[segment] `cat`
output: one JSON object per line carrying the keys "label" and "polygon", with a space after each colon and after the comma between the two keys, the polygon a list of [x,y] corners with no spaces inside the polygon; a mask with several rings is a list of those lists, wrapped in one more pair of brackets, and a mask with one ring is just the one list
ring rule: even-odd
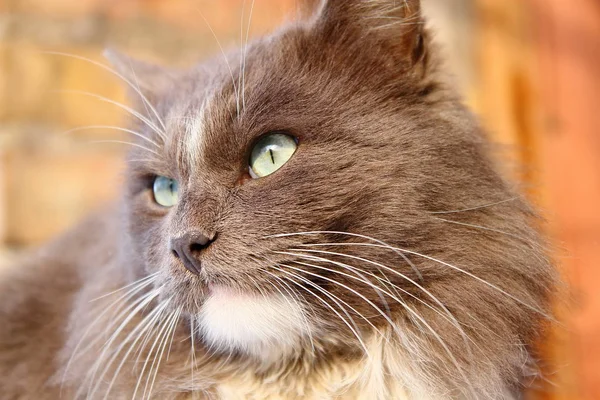
{"label": "cat", "polygon": [[185,71],[159,67],[108,50],[107,57],[130,90],[132,147],[127,159],[126,180],[118,200],[4,273],[0,282],[0,386],[3,399],[119,398],[198,399],[518,399],[535,368],[534,345],[549,325],[557,277],[538,229],[539,217],[497,172],[482,128],[446,80],[440,59],[425,23],[419,0],[323,0],[308,14],[265,37]]}

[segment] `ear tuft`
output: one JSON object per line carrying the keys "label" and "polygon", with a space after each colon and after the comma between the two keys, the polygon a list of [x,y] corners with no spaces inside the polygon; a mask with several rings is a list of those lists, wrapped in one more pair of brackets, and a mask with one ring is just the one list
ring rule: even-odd
{"label": "ear tuft", "polygon": [[364,42],[366,46],[375,45],[408,64],[413,65],[423,59],[426,49],[425,33],[420,1],[416,0],[323,0],[317,20],[331,37],[345,37],[352,36],[350,42]]}

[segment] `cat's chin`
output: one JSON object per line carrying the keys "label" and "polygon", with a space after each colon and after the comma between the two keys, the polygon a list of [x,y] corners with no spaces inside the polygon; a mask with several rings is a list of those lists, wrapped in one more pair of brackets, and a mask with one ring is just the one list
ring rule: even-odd
{"label": "cat's chin", "polygon": [[269,294],[264,296],[248,292],[242,292],[219,285],[209,285],[209,293],[202,306],[199,313],[195,316],[199,332],[205,343],[212,349],[228,353],[233,352],[245,354],[265,363],[273,363],[300,350],[305,338],[309,336],[313,328],[305,312],[299,303],[282,295]]}

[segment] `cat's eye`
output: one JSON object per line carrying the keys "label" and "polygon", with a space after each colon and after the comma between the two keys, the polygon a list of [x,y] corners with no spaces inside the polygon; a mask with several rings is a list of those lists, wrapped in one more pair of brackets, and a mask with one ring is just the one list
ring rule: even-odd
{"label": "cat's eye", "polygon": [[171,179],[164,176],[157,176],[153,183],[153,193],[155,201],[160,205],[164,207],[171,207],[177,204],[179,195],[179,189],[177,181]]}
{"label": "cat's eye", "polygon": [[252,178],[259,178],[267,176],[275,172],[288,162],[295,152],[297,148],[297,143],[295,138],[289,135],[282,133],[271,133],[264,136],[256,143],[251,152],[249,163],[249,171]]}

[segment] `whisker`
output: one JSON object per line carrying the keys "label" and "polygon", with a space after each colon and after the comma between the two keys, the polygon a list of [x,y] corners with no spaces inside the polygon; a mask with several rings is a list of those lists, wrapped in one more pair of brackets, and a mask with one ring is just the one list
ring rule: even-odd
{"label": "whisker", "polygon": [[[240,64],[239,68],[240,74],[238,77],[238,96],[237,94],[238,102],[242,95],[241,88],[241,80],[243,73],[244,53],[243,38],[244,18],[245,12],[246,0],[244,0],[242,4],[241,16],[240,21]],[[239,107],[238,108],[238,113],[237,117],[240,118]],[[242,110],[243,112],[243,107]]]}
{"label": "whisker", "polygon": [[[411,314],[421,322],[419,323],[426,327],[428,331],[430,331],[432,335],[440,344],[449,357],[451,361],[457,369],[464,380],[469,386],[473,393],[475,393],[471,382],[447,345],[435,330],[415,311],[405,303],[400,301],[399,303]],[[286,267],[326,280],[343,287],[352,292],[360,297],[376,309],[380,311],[381,315],[387,320],[390,325],[396,332],[400,332],[396,324],[391,321],[388,316],[384,313],[368,299],[353,289],[341,283],[318,274],[315,274],[305,270],[295,268],[285,264]],[[285,271],[280,269],[281,272]]]}
{"label": "whisker", "polygon": [[[327,307],[332,310],[341,321],[347,326],[357,339],[364,351],[368,358],[372,358],[366,345],[360,335],[358,331],[359,330],[356,324],[352,318],[348,313],[336,300],[332,299],[348,317],[352,321],[352,325],[330,304],[319,296],[309,290],[291,278],[285,277],[291,282],[303,289],[321,302]],[[270,267],[280,272],[305,282],[311,282],[296,274],[290,272],[273,265],[270,266]]]}
{"label": "whisker", "polygon": [[146,96],[144,96],[141,90],[137,76],[133,66],[129,59],[129,66],[135,82],[135,91],[141,96],[145,111],[146,111],[146,116],[150,114],[148,106],[150,107],[155,116],[162,127],[162,132],[165,136],[165,137],[160,137],[165,141],[166,141],[166,134],[167,128],[164,123],[157,111],[152,105],[149,101]]}
{"label": "whisker", "polygon": [[147,163],[151,163],[156,161],[157,160],[147,159],[128,159],[127,162],[132,163],[132,162]]}
{"label": "whisker", "polygon": [[62,133],[67,134],[79,131],[97,129],[106,129],[119,131],[128,133],[140,138],[150,143],[158,148],[160,148],[159,144],[153,140],[138,132],[133,130],[121,127],[108,125],[91,125],[87,126],[76,127],[65,131]]}
{"label": "whisker", "polygon": [[158,156],[160,155],[157,152],[150,149],[142,145],[130,142],[125,141],[113,140],[101,140],[99,141],[91,141],[90,143],[98,144],[99,143],[123,144],[128,145],[145,150],[149,152]]}
{"label": "whisker", "polygon": [[[102,351],[94,365],[91,381],[94,381],[101,362],[104,358],[113,342],[115,341],[122,331],[135,316],[135,315],[158,296],[160,292],[160,288],[157,288],[142,297],[143,301],[139,302],[135,308],[130,312],[122,323],[118,327],[111,336],[105,343]],[[100,379],[98,379],[92,390],[89,394],[88,398],[91,398],[100,385]]]}
{"label": "whisker", "polygon": [[[438,310],[408,291],[396,285],[391,284],[403,293],[418,301],[434,311],[438,312],[443,318],[450,318],[448,321],[458,329],[466,340],[468,337],[454,316],[440,300],[428,290],[418,283],[405,275],[383,264],[374,262],[363,258],[340,253],[326,251],[302,249],[290,249],[293,251],[301,251],[311,253],[317,253],[341,256],[366,262],[393,273],[412,284],[424,293],[436,303],[445,312],[448,317],[446,317]],[[283,252],[281,253],[298,257],[317,259],[319,261],[323,261],[345,268],[352,270],[358,269],[357,267],[334,261],[326,258],[315,256],[295,253]],[[377,276],[367,271],[362,271],[367,274],[371,275],[377,279]],[[328,270],[339,273],[342,272],[328,269]],[[349,275],[348,275],[349,278],[355,278]],[[388,295],[390,293],[383,292]]]}
{"label": "whisker", "polygon": [[[146,281],[145,280],[138,283],[110,304],[91,322],[83,333],[82,336],[76,345],[66,365],[61,382],[61,391],[65,379],[71,364],[79,355],[78,351],[84,340],[91,331],[101,320],[116,304],[128,301],[128,300],[146,287],[153,283],[153,279]],[[80,353],[86,353],[94,344],[97,341],[95,340]],[[124,287],[118,290],[126,289]]]}
{"label": "whisker", "polygon": [[[333,298],[345,305],[348,308],[363,319],[372,329],[389,343],[389,339],[372,323],[368,317],[361,313],[348,303],[337,296],[322,288],[318,285],[303,277],[303,279],[306,283],[314,287],[318,290],[329,296],[333,296]],[[299,265],[310,266],[310,265],[300,262],[294,261],[294,263]],[[377,307],[377,311],[381,314],[384,313],[379,309]],[[290,267],[289,265],[279,264],[280,266]],[[298,270],[302,270],[301,268]]]}
{"label": "whisker", "polygon": [[[371,282],[345,273],[317,265],[307,263],[299,261],[292,261],[296,264],[317,269],[319,269],[334,273],[356,280],[369,286],[380,292],[382,291],[381,288],[375,285]],[[366,301],[380,314],[385,315],[381,309],[373,304],[369,301],[362,295],[357,292],[353,292],[354,294],[358,294],[362,299]],[[398,302],[403,304],[403,301],[397,298],[385,291],[382,292],[386,294]],[[396,326],[391,320],[391,312],[387,315],[389,319],[386,319],[390,325]],[[348,289],[346,286],[334,280],[333,281],[338,285]],[[305,273],[310,274],[310,272],[304,271]],[[315,275],[321,277],[321,275],[317,274]],[[323,277],[321,278],[328,280],[327,278]]]}
{"label": "whisker", "polygon": [[[389,284],[395,289],[399,290],[438,314],[441,317],[454,326],[460,333],[470,353],[469,342],[475,344],[472,339],[468,336],[454,316],[441,301],[427,290],[418,286],[421,289],[431,298],[437,303],[446,314],[443,313],[439,310],[408,291],[394,284],[388,280]],[[376,286],[369,281],[365,281],[339,271],[316,265],[301,263],[308,266],[342,275],[355,280],[358,280],[377,289],[399,303],[406,303],[388,291]],[[359,269],[357,267],[316,256],[305,256],[301,254],[291,253],[287,254],[306,259],[327,262],[352,271]],[[382,280],[374,274],[367,271],[362,271],[366,274],[372,276],[380,281]]]}
{"label": "whisker", "polygon": [[[392,246],[385,244],[361,243],[318,243],[316,244],[301,244],[298,246],[369,246],[382,248],[386,248],[393,251],[398,252],[415,255],[438,263],[460,272],[484,284],[489,287],[494,289],[535,312],[554,322],[559,322],[541,310],[525,302],[487,281],[461,268],[429,256],[416,252],[410,250]],[[298,236],[307,235],[317,235],[325,233],[346,235],[353,236],[357,236],[357,234],[337,231],[309,231],[305,232],[288,233],[264,236],[265,238]],[[374,265],[382,265],[369,260],[363,260]],[[364,235],[360,235],[370,240],[375,239]],[[348,257],[348,255],[341,255]]]}
{"label": "whisker", "polygon": [[201,17],[204,21],[211,32],[219,48],[228,69],[231,78],[234,91],[236,98],[236,104],[237,114],[239,117],[240,108],[239,95],[238,90],[236,86],[235,80],[231,66],[222,46],[216,34],[211,25],[205,17],[199,8],[196,8]]}
{"label": "whisker", "polygon": [[[163,337],[166,335],[169,324],[170,319],[175,314],[171,314],[171,315],[164,319],[160,322],[161,326],[149,351],[148,355],[145,360],[136,385],[132,399],[134,399],[137,393],[146,369],[149,360],[153,353],[154,353],[153,359],[149,372],[147,376],[146,383],[144,387],[144,391],[142,395],[142,399],[146,397],[146,395],[150,378],[154,366],[156,362],[156,358],[161,346],[158,342],[162,343]],[[169,297],[169,303],[171,300]],[[154,352],[156,348],[156,354]]]}
{"label": "whisker", "polygon": [[[166,132],[167,129],[160,117],[159,114],[139,88],[139,85],[136,86],[121,74],[112,68],[106,65],[86,57],[81,56],[62,52],[52,51],[44,51],[43,53],[68,57],[81,60],[92,64],[107,71],[120,79],[133,89],[140,97],[144,103],[146,105],[150,108],[157,119]],[[166,140],[166,135],[159,134],[163,140]]]}
{"label": "whisker", "polygon": [[166,141],[166,137],[155,124],[146,117],[132,108],[121,103],[106,97],[93,93],[85,91],[77,90],[58,90],[59,93],[78,94],[94,98],[107,103],[114,105],[119,108],[127,112],[142,122],[157,134],[161,138]]}
{"label": "whisker", "polygon": [[148,399],[150,400],[162,359],[168,343],[169,343],[169,336],[171,336],[171,344],[181,312],[180,308],[177,311],[173,312],[170,321],[169,326],[163,340],[162,346],[156,367],[154,373],[148,394]]}
{"label": "whisker", "polygon": [[463,226],[472,228],[479,229],[504,235],[520,240],[526,243],[531,245],[530,241],[526,238],[512,233],[496,229],[482,226],[473,224],[450,220],[437,217],[433,217],[434,219],[449,223]]}
{"label": "whisker", "polygon": [[[175,333],[175,328],[172,333],[172,334],[167,354],[166,361],[168,361],[170,356],[171,351],[174,337]],[[177,310],[177,316],[175,325],[177,325],[178,322],[182,312],[182,310],[181,308]]]}
{"label": "whisker", "polygon": [[[310,272],[300,268],[296,268],[290,265],[280,264],[281,265],[294,270],[300,272],[323,279],[342,287],[356,295],[366,302],[383,316],[393,328],[397,325],[392,321],[390,317],[385,314],[381,309],[365,296],[360,293],[354,289],[342,283],[330,278],[317,274]],[[357,314],[367,320],[372,327],[383,337],[384,335],[365,317],[360,313],[353,309]],[[302,265],[302,263],[296,262],[295,263]],[[315,284],[311,282],[312,286]],[[315,287],[319,287],[321,289],[317,284]]]}
{"label": "whisker", "polygon": [[[420,323],[428,329],[436,340],[437,340],[448,355],[450,359],[459,372],[466,383],[472,388],[471,382],[445,342],[433,328],[427,323],[423,317],[405,303],[406,302],[399,301],[400,304],[411,314],[420,321]],[[286,267],[323,279],[343,287],[355,294],[361,298],[381,313],[382,317],[384,317],[395,331],[399,331],[397,325],[371,301],[357,291],[333,279],[328,278],[322,275],[312,273],[308,271],[296,268],[286,265]],[[474,389],[471,390],[475,393]]]}
{"label": "whisker", "polygon": [[196,363],[195,350],[195,340],[194,335],[195,331],[194,324],[194,317],[190,318],[190,327],[191,349],[191,390],[193,393],[194,387],[194,375]]}
{"label": "whisker", "polygon": [[249,34],[252,20],[253,13],[255,2],[255,0],[252,0],[249,17],[246,31],[246,35],[244,47],[243,64],[241,73],[242,75],[242,107],[244,111],[246,106],[245,99],[245,77],[246,63],[248,43]]}
{"label": "whisker", "polygon": [[148,280],[152,280],[152,281],[156,279],[159,272],[156,272],[133,282],[124,286],[120,287],[120,288],[90,300],[90,302],[94,302],[112,295],[126,289],[139,284],[143,283]]}
{"label": "whisker", "polygon": [[392,246],[378,239],[365,235],[358,234],[354,233],[337,231],[308,231],[306,232],[301,232],[278,234],[265,236],[264,238],[271,238],[286,237],[306,235],[334,234],[340,234],[348,236],[360,238],[377,243],[393,251],[401,257],[404,261],[408,263],[411,268],[415,273],[419,279],[419,280],[423,280],[423,276],[415,265],[406,256],[403,252],[399,251]]}
{"label": "whisker", "polygon": [[[298,297],[294,292],[282,287],[281,288],[270,281],[266,281],[277,290],[290,306],[291,309],[295,308],[291,305],[291,300],[294,300],[296,304],[301,311],[301,313],[308,337],[310,342],[313,356],[316,352],[316,351],[312,334],[310,327],[304,308],[301,304]],[[288,284],[276,275],[265,269],[260,270],[272,276],[277,282],[284,283]],[[285,296],[281,289],[285,290],[293,298],[295,294],[296,299],[288,299],[288,296]]]}
{"label": "whisker", "polygon": [[[147,345],[150,341],[153,336],[160,330],[160,324],[156,325],[156,321],[160,320],[164,316],[162,316],[166,311],[166,306],[162,312],[157,319],[153,324],[146,332],[143,339],[134,355],[136,357],[133,366],[135,371],[139,363],[145,349]],[[167,304],[170,304],[170,301],[168,301]]]}
{"label": "whisker", "polygon": [[520,197],[516,196],[511,198],[496,202],[482,205],[463,209],[444,211],[439,211],[429,212],[429,214],[446,214],[459,213],[478,210],[495,206],[514,201],[520,199],[518,198]]}
{"label": "whisker", "polygon": [[102,378],[107,372],[109,368],[116,359],[123,349],[125,345],[129,343],[135,335],[135,339],[131,343],[126,353],[121,357],[121,361],[117,367],[110,382],[107,390],[103,399],[107,399],[119,373],[129,356],[144,333],[150,330],[154,325],[168,305],[169,303],[165,302],[154,309],[137,325],[135,329],[131,331],[114,353],[111,359],[107,362],[104,370],[101,375]]}
{"label": "whisker", "polygon": [[[527,303],[489,282],[468,271],[438,259],[416,252],[396,247],[395,250],[406,252],[406,253],[421,257],[448,267],[468,276],[501,293],[529,309],[550,320],[555,321],[553,318],[536,307]],[[369,246],[386,248],[388,247],[369,243],[336,243],[333,245],[348,246]],[[382,265],[369,260],[362,260],[380,266]],[[339,255],[353,258],[354,256],[339,254]],[[314,244],[313,246],[326,245],[324,244]]]}

